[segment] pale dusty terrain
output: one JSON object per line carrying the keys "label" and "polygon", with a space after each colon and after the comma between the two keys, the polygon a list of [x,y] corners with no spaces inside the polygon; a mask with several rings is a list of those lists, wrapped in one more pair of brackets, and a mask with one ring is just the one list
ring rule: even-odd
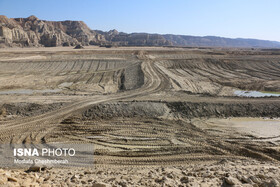
{"label": "pale dusty terrain", "polygon": [[103,186],[170,186],[279,186],[280,155],[279,138],[280,97],[249,98],[234,96],[234,90],[251,90],[280,93],[280,55],[279,51],[239,49],[155,48],[134,47],[109,49],[88,47],[83,50],[75,50],[71,48],[0,49],[0,142],[11,144],[28,144],[60,142],[89,143],[94,145],[94,165],[89,168],[75,168],[71,169],[49,168],[45,171],[25,173],[23,169],[4,169],[0,172],[2,184],[15,185],[25,182],[57,186]]}
{"label": "pale dusty terrain", "polygon": [[11,186],[91,186],[95,187],[114,186],[197,186],[201,186],[205,187],[212,186],[214,187],[219,186],[279,186],[280,176],[279,178],[280,167],[275,165],[274,163],[264,163],[256,161],[242,160],[222,160],[222,161],[211,163],[192,164],[172,166],[142,167],[111,167],[88,169],[73,169],[69,170],[61,169],[49,169],[44,171],[27,173],[21,170],[16,170],[8,171],[0,170],[0,180],[1,182]]}

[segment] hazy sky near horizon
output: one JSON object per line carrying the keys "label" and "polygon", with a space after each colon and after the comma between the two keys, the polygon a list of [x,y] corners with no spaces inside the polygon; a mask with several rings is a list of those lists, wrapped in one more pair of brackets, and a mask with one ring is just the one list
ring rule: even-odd
{"label": "hazy sky near horizon", "polygon": [[0,0],[0,15],[5,15],[10,18],[21,17],[27,17],[31,15],[36,15],[39,19],[56,21],[69,20],[83,20],[91,29],[95,29],[107,31],[113,29],[129,33],[134,32],[142,32],[166,34],[176,34],[202,36],[218,36],[234,38],[251,38],[280,41],[280,0],[79,0],[49,0],[45,1],[41,0]]}

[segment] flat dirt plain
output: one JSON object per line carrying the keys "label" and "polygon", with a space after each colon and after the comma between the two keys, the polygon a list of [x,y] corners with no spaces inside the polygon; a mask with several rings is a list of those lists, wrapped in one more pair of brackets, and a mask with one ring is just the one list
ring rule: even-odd
{"label": "flat dirt plain", "polygon": [[0,169],[0,183],[4,186],[112,186],[261,186],[280,186],[280,97],[240,97],[235,95],[236,90],[248,90],[266,93],[280,94],[280,50],[258,49],[170,48],[143,47],[109,48],[87,47],[78,51],[69,47],[48,48],[0,49],[0,143],[5,144],[30,144],[59,142],[76,143],[89,143],[94,145],[94,166],[90,168],[48,168],[43,171],[26,173],[23,169]]}

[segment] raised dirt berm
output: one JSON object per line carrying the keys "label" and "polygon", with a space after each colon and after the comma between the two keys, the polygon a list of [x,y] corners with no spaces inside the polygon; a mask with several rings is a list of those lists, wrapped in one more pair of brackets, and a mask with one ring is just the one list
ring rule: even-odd
{"label": "raised dirt berm", "polygon": [[142,101],[134,102],[117,102],[94,105],[82,113],[82,117],[84,120],[93,119],[108,119],[116,117],[125,118],[137,117],[158,118],[169,118],[180,117],[190,119],[188,118],[219,117],[249,117],[247,116],[256,117],[279,117],[280,111],[280,105],[277,103],[214,103],[207,103],[201,102],[197,103],[193,102],[156,102]]}

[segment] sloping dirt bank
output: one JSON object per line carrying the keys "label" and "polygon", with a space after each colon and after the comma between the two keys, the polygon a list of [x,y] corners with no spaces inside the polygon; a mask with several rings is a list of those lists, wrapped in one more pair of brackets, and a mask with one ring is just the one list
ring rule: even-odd
{"label": "sloping dirt bank", "polygon": [[280,117],[280,104],[276,102],[277,103],[243,103],[245,102],[240,103],[236,102],[230,103],[211,103],[201,102],[197,103],[191,102],[144,102],[136,101],[134,102],[120,102],[110,103],[95,105],[88,109],[83,113],[83,119],[109,118],[120,117],[150,117],[173,116],[182,117],[186,118],[209,117],[249,117],[247,116],[256,117]]}
{"label": "sloping dirt bank", "polygon": [[64,103],[58,103],[46,104],[26,103],[11,103],[7,104],[4,104],[0,105],[0,117],[5,118],[25,117],[28,117],[43,114],[51,111],[56,110],[64,106],[66,104]]}

